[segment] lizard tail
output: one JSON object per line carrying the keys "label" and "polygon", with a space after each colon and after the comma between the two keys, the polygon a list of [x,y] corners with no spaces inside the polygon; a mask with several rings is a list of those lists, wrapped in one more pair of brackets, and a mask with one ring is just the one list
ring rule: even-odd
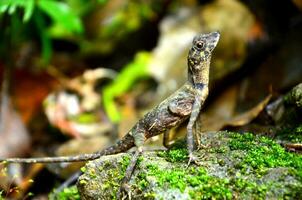
{"label": "lizard tail", "polygon": [[102,152],[98,152],[100,153],[88,154],[83,154],[76,156],[68,156],[50,157],[32,158],[0,158],[0,164],[1,162],[4,163],[49,163],[68,162],[78,162],[92,160],[99,158],[101,155],[102,157]]}
{"label": "lizard tail", "polygon": [[115,144],[103,150],[94,153],[88,154],[83,154],[72,156],[50,157],[30,158],[0,158],[0,164],[3,163],[50,163],[69,162],[80,162],[85,161],[94,160],[104,155],[110,155],[118,153],[125,152],[134,146],[134,141],[133,137],[129,134],[127,134],[120,140]]}

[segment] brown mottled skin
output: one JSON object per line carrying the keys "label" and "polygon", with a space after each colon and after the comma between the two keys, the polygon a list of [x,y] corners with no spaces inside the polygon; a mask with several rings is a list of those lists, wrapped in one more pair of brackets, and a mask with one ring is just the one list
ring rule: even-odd
{"label": "brown mottled skin", "polygon": [[149,138],[165,132],[173,127],[177,126],[190,117],[187,127],[188,132],[187,137],[188,148],[190,160],[191,160],[192,156],[194,140],[193,135],[193,127],[198,117],[203,104],[208,95],[209,70],[212,51],[217,45],[220,35],[218,32],[213,32],[208,34],[200,34],[193,39],[193,43],[188,55],[188,81],[183,86],[140,119],[128,133],[120,140],[115,144],[103,150],[90,154],[83,154],[75,156],[57,157],[31,158],[0,158],[0,161],[19,163],[43,163],[66,162],[74,162],[92,160],[96,159],[104,155],[116,154],[121,152],[125,152],[131,148],[136,146],[141,153],[144,142]]}

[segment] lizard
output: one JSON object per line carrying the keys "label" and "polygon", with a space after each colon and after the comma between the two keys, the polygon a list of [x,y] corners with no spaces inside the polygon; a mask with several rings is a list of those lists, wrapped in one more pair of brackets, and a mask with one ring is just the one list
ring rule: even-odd
{"label": "lizard", "polygon": [[189,119],[187,127],[187,146],[189,159],[189,163],[197,159],[193,156],[194,146],[194,141],[193,128],[200,113],[202,107],[208,95],[209,75],[210,64],[212,53],[218,43],[220,36],[220,32],[213,32],[205,34],[200,34],[194,37],[192,44],[187,57],[188,73],[188,77],[184,85],[154,108],[143,116],[130,130],[125,136],[113,145],[109,147],[91,154],[83,154],[72,156],[51,157],[31,158],[0,158],[0,162],[9,163],[44,163],[67,162],[76,162],[93,160],[105,155],[110,155],[128,151],[133,147],[137,147],[133,160],[127,168],[124,180],[128,180],[134,168],[138,156],[142,153],[144,143],[147,139],[163,133]]}

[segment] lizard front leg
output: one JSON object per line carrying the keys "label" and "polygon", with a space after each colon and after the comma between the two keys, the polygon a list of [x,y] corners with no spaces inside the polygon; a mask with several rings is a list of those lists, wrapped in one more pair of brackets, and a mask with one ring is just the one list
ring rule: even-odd
{"label": "lizard front leg", "polygon": [[208,88],[206,87],[207,88],[197,89],[196,90],[195,100],[192,107],[192,110],[187,127],[187,147],[189,155],[189,165],[192,161],[196,162],[197,161],[195,157],[193,156],[194,146],[194,141],[193,128],[195,124],[198,117],[199,117],[202,106],[204,102],[207,97],[208,93]]}

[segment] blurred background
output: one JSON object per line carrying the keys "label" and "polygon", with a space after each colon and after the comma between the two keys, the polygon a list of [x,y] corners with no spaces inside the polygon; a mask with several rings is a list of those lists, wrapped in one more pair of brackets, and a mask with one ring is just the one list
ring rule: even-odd
{"label": "blurred background", "polygon": [[[250,131],[274,137],[286,127],[290,127],[300,137],[294,142],[301,142],[302,126],[300,112],[294,119],[288,120],[284,116],[284,102],[281,98],[302,81],[302,0],[277,1],[269,0],[155,0],[90,0],[1,0],[0,5],[0,76],[1,83],[0,124],[0,157],[36,157],[66,155],[93,152],[111,144],[126,133],[138,119],[182,85],[187,79],[187,54],[194,36],[199,33],[205,33],[218,30],[221,34],[221,39],[213,54],[210,75],[210,94],[203,111],[199,132],[225,130]],[[32,194],[43,197],[60,184],[84,163],[72,165],[11,165],[2,169],[0,176],[0,185],[6,195],[28,196]],[[185,125],[174,129],[171,137],[172,141],[185,135]],[[161,138],[151,138],[150,145],[161,146]]]}

